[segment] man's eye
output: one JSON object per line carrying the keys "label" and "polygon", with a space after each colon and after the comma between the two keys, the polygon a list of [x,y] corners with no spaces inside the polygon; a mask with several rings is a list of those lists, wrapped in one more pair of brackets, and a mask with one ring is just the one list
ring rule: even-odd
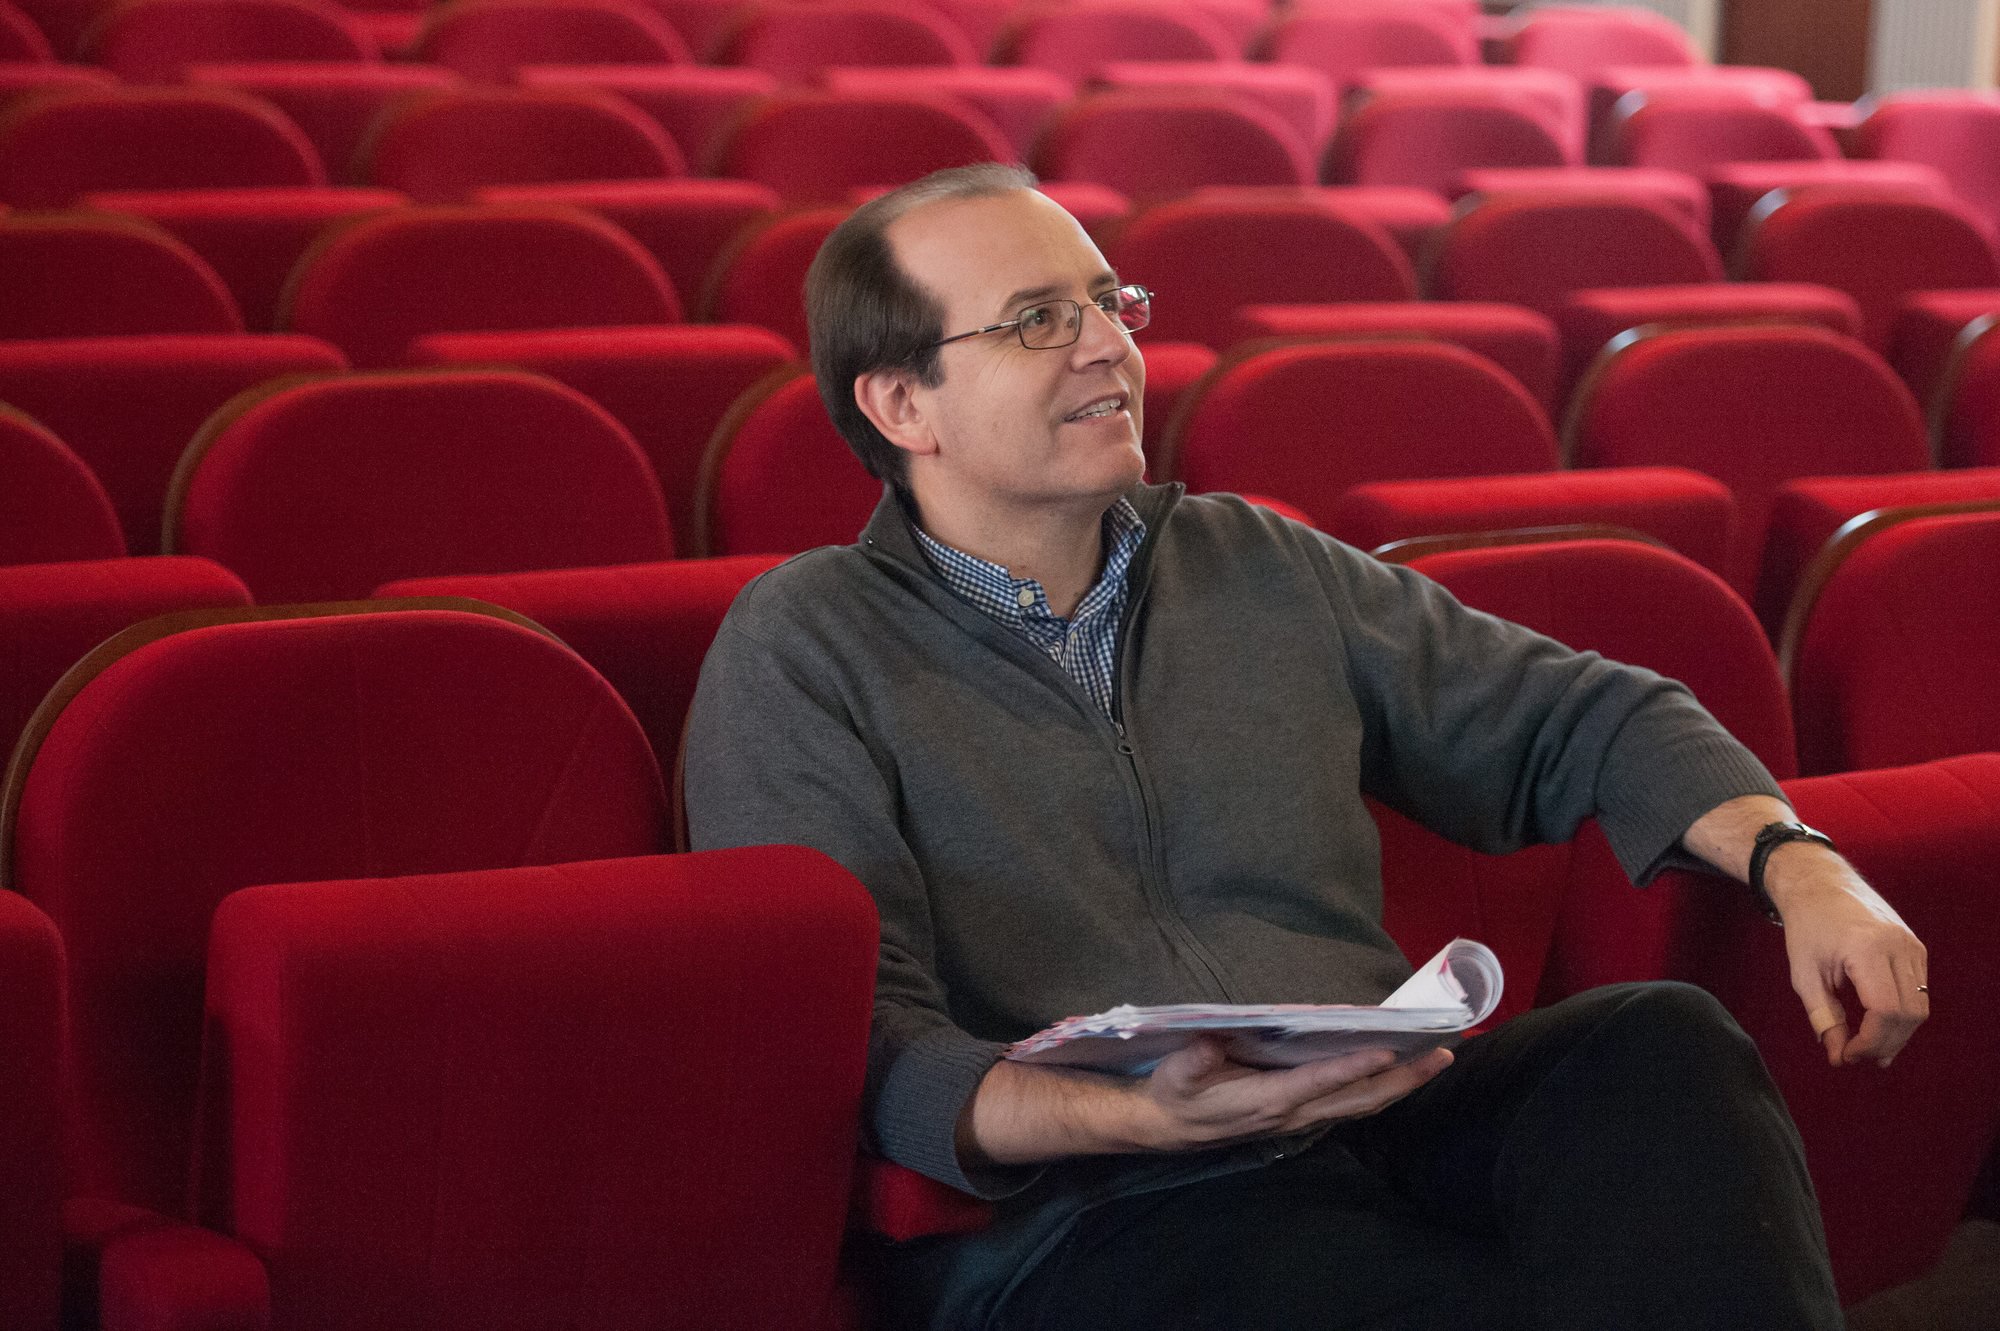
{"label": "man's eye", "polygon": [[1114,290],[1096,299],[1095,304],[1105,313],[1115,318],[1119,317],[1123,310],[1125,304],[1121,291]]}
{"label": "man's eye", "polygon": [[1019,316],[1019,324],[1025,329],[1037,329],[1047,326],[1054,318],[1048,306],[1034,306],[1023,310]]}

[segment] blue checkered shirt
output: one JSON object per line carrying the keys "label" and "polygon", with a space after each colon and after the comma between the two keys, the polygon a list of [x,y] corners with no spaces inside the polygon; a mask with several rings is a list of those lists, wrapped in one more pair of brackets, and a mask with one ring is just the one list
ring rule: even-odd
{"label": "blue checkered shirt", "polygon": [[942,579],[954,592],[984,612],[1025,635],[1085,689],[1108,717],[1113,713],[1119,628],[1128,596],[1126,572],[1147,528],[1131,503],[1122,497],[1103,517],[1104,544],[1107,554],[1102,573],[1067,620],[1052,613],[1043,585],[1032,579],[1014,579],[1006,568],[946,546],[912,523],[917,539]]}

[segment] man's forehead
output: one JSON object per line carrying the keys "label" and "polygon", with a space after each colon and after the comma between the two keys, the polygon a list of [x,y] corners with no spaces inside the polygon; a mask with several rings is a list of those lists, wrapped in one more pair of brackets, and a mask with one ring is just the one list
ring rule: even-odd
{"label": "man's forehead", "polygon": [[889,225],[887,238],[906,275],[950,305],[993,306],[1004,303],[1013,292],[1088,282],[1107,269],[1103,257],[1072,216],[1037,191],[1022,189],[999,194],[943,200],[919,206]]}

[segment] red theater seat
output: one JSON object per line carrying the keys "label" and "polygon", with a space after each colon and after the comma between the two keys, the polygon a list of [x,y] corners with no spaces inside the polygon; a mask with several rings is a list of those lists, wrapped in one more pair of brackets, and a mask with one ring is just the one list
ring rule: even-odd
{"label": "red theater seat", "polygon": [[1213,92],[1126,88],[1086,94],[1057,112],[1039,143],[1033,161],[1037,173],[1052,180],[1081,180],[1103,184],[1139,201],[1174,195],[1205,186],[1302,186],[1312,180],[1309,156],[1290,126],[1266,108]]}
{"label": "red theater seat", "polygon": [[1443,5],[1373,3],[1292,8],[1273,20],[1252,45],[1258,59],[1304,66],[1320,71],[1342,92],[1349,88],[1363,71],[1396,66],[1428,67],[1477,64],[1477,41],[1464,16]]}
{"label": "red theater seat", "polygon": [[1100,67],[1094,78],[1095,86],[1220,95],[1238,102],[1259,106],[1278,117],[1308,154],[1317,154],[1333,131],[1337,117],[1337,88],[1322,72],[1305,66],[1229,60],[1180,62],[1158,61],[1113,62]]}
{"label": "red theater seat", "polygon": [[239,392],[279,376],[340,371],[348,364],[335,348],[315,339],[298,336],[248,336],[239,334],[73,338],[0,344],[0,401],[15,403],[57,432],[89,467],[110,498],[126,546],[136,554],[159,552],[161,515],[170,478],[189,441],[206,418]]}
{"label": "red theater seat", "polygon": [[1499,62],[1557,69],[1587,83],[1607,67],[1639,65],[1696,66],[1707,62],[1680,25],[1656,13],[1629,6],[1550,6],[1535,6],[1500,43]]}
{"label": "red theater seat", "polygon": [[409,64],[347,64],[260,62],[191,65],[186,74],[188,82],[237,90],[268,102],[287,116],[313,145],[329,179],[341,185],[357,181],[356,158],[369,127],[388,105],[413,92],[451,88],[459,82],[457,75],[440,67]]}
{"label": "red theater seat", "polygon": [[1539,110],[1522,105],[1517,97],[1468,91],[1377,91],[1340,127],[1321,164],[1322,178],[1331,183],[1412,186],[1447,194],[1465,171],[1490,167],[1555,167],[1572,165],[1579,150],[1559,137]]}
{"label": "red theater seat", "polygon": [[1128,280],[1170,285],[1174,295],[1159,303],[1148,335],[1161,340],[1200,341],[1220,351],[1233,343],[1235,313],[1243,306],[1280,301],[1317,302],[1412,300],[1416,291],[1413,274],[1401,251],[1381,229],[1349,218],[1336,208],[1304,193],[1293,199],[1243,199],[1198,195],[1144,209],[1119,230],[1105,253],[1113,268]]}
{"label": "red theater seat", "polygon": [[1897,196],[1826,186],[1777,195],[1760,204],[1745,229],[1742,245],[1742,275],[1755,280],[1816,282],[1848,292],[1862,308],[1865,340],[1878,351],[1886,351],[1903,301],[1913,292],[1946,288],[1989,288],[2000,285],[2000,265],[1988,225],[1962,205],[1948,200]]}
{"label": "red theater seat", "polygon": [[1992,224],[2000,225],[2000,100],[1989,91],[1935,89],[1892,93],[1871,100],[1867,113],[1854,130],[1856,157],[1918,163],[1935,169],[1943,175],[1953,194]]}
{"label": "red theater seat", "polygon": [[593,214],[551,205],[497,205],[485,207],[419,206],[357,219],[326,233],[299,263],[278,316],[281,326],[332,341],[361,369],[398,364],[409,341],[430,332],[676,323],[682,316],[671,287],[649,254],[625,232]]}
{"label": "red theater seat", "polygon": [[0,490],[0,566],[70,560],[108,559],[124,555],[127,549],[111,503],[100,482],[59,437],[0,399],[0,474],[7,482]]}
{"label": "red theater seat", "polygon": [[1574,291],[1591,288],[1660,286],[1720,281],[1721,264],[1704,238],[1680,214],[1660,204],[1631,199],[1503,196],[1484,200],[1458,215],[1440,238],[1429,273],[1432,296],[1443,299],[1516,303],[1555,318]]}
{"label": "red theater seat", "polygon": [[632,437],[602,408],[554,381],[514,370],[385,371],[280,383],[236,398],[208,422],[187,449],[167,498],[164,546],[169,552],[208,555],[238,574],[262,603],[356,598],[391,579],[435,574],[499,572],[637,562],[673,557],[673,539],[658,483]]}
{"label": "red theater seat", "polygon": [[192,251],[159,227],[134,218],[81,214],[0,214],[0,340],[77,337],[133,333],[239,333],[244,325],[229,292],[215,272]]}
{"label": "red theater seat", "polygon": [[[683,1320],[715,1327],[823,1326],[831,1303],[858,1125],[877,941],[875,910],[862,886],[830,860],[803,848],[770,847],[553,866],[262,887],[236,895],[218,908],[210,953],[204,1126],[221,1144],[195,1180],[198,1213],[260,1256],[280,1326],[302,1313],[330,1330],[401,1322],[413,1307],[437,1330],[559,1324],[587,1306],[593,1327],[626,1331]],[[752,1030],[759,1056],[742,1055]]]}
{"label": "red theater seat", "polygon": [[[1147,459],[1149,472],[1157,476],[1163,438],[1183,399],[1220,362],[1218,352],[1203,342],[1161,341],[1148,336],[1140,350],[1146,368],[1146,380],[1143,391],[1142,449]],[[1267,501],[1275,506],[1280,501]]]}
{"label": "red theater seat", "polygon": [[718,429],[704,459],[697,493],[695,550],[704,555],[790,554],[823,545],[853,543],[881,498],[883,483],[870,475],[831,424],[810,373],[802,368],[778,371],[741,397]]}
{"label": "red theater seat", "polygon": [[1958,344],[1939,391],[1937,418],[1941,459],[1946,467],[2000,467],[2000,341],[1991,330],[2000,317],[2000,309],[1968,327]]}
{"label": "red theater seat", "polygon": [[2000,487],[1985,501],[1877,510],[1849,524],[1822,549],[1795,595],[1783,641],[1806,771],[1820,773],[1904,765],[1967,753],[2000,750],[2000,701],[1985,665],[2000,658],[2000,602],[1992,595],[1993,571],[2000,566]]}
{"label": "red theater seat", "polygon": [[0,1168],[4,1168],[9,1185],[0,1194],[0,1323],[20,1331],[56,1331],[61,1277],[61,1045],[63,1026],[63,947],[55,927],[41,911],[14,892],[0,891],[0,1059],[9,1071],[0,1093]]}
{"label": "red theater seat", "polygon": [[460,202],[482,186],[576,180],[657,179],[686,174],[680,151],[657,124],[619,97],[584,88],[467,88],[415,93],[397,102],[376,121],[358,154],[359,173],[372,184],[401,191],[421,203]]}
{"label": "red theater seat", "polygon": [[1334,513],[1339,496],[1353,486],[1375,480],[1513,473],[1555,468],[1555,438],[1540,407],[1519,384],[1486,359],[1447,343],[1406,341],[1303,343],[1233,352],[1181,410],[1163,445],[1162,477],[1184,481],[1191,491],[1248,492],[1273,496],[1319,517]]}
{"label": "red theater seat", "polygon": [[943,168],[1011,158],[1007,143],[990,123],[950,98],[915,94],[867,96],[802,91],[777,95],[749,110],[723,139],[711,164],[714,174],[756,181],[797,202],[830,202],[845,199],[853,189],[902,184]]}
{"label": "red theater seat", "polygon": [[1861,331],[1861,312],[1851,297],[1833,288],[1806,283],[1739,283],[1705,282],[1696,284],[1580,289],[1569,294],[1556,316],[1565,347],[1566,382],[1577,383],[1597,355],[1618,335],[1639,327],[1777,323],[1815,325],[1858,339]]}
{"label": "red theater seat", "polygon": [[206,941],[212,911],[233,890],[256,883],[549,864],[665,851],[668,813],[655,759],[626,706],[576,654],[510,616],[377,603],[361,614],[348,607],[190,612],[131,628],[94,651],[26,735],[5,794],[14,817],[0,850],[8,884],[51,914],[69,946],[70,1186],[77,1238],[91,1219],[135,1205],[182,1216],[191,1164]]}
{"label": "red theater seat", "polygon": [[647,6],[618,0],[452,0],[432,10],[412,49],[412,58],[447,67],[472,80],[494,83],[505,82],[519,66],[536,64],[638,64],[688,62],[693,58],[677,32]]}
{"label": "red theater seat", "polygon": [[1602,166],[1584,168],[1567,166],[1534,168],[1480,168],[1461,173],[1450,189],[1459,199],[1471,194],[1487,198],[1503,195],[1524,195],[1543,199],[1582,196],[1598,198],[1631,199],[1662,204],[1684,214],[1697,230],[1708,235],[1711,223],[1711,205],[1706,185],[1684,172],[1634,167]]}
{"label": "red theater seat", "polygon": [[144,217],[178,238],[210,265],[228,287],[250,330],[261,332],[275,328],[280,295],[289,274],[316,237],[334,222],[409,204],[407,196],[390,190],[351,188],[294,188],[103,192],[84,196],[89,208]]}
{"label": "red theater seat", "polygon": [[8,3],[0,3],[0,61],[9,64],[49,64],[54,62],[55,56],[47,36],[30,16]]}
{"label": "red theater seat", "polygon": [[1734,65],[1698,65],[1668,66],[1639,64],[1601,67],[1591,78],[1590,118],[1593,126],[1600,131],[1608,127],[1620,102],[1629,94],[1650,95],[1692,89],[1737,93],[1746,100],[1763,105],[1807,108],[1815,99],[1811,83],[1794,71],[1769,67]]}
{"label": "red theater seat", "polygon": [[819,80],[831,92],[850,95],[878,96],[912,92],[941,96],[957,101],[990,121],[1010,144],[1012,158],[1026,160],[1053,113],[1076,94],[1072,82],[1052,72],[1031,67],[956,66],[862,66],[826,68]]}
{"label": "red theater seat", "polygon": [[1894,323],[1888,358],[1936,423],[1941,393],[1953,371],[1953,361],[1983,333],[1985,319],[2000,313],[2000,288],[1968,289],[1915,292],[1905,299]]}
{"label": "red theater seat", "polygon": [[1719,251],[1728,257],[1733,268],[1741,268],[1745,225],[1768,198],[1775,204],[1774,192],[1831,186],[1928,199],[1949,199],[1949,185],[1936,169],[1916,163],[1844,159],[1839,161],[1738,162],[1714,167],[1705,174],[1710,194],[1712,236]]}
{"label": "red theater seat", "polygon": [[851,211],[845,207],[820,207],[791,212],[751,226],[716,260],[701,308],[705,319],[715,323],[754,324],[773,331],[804,352],[809,342],[803,298],[804,280],[812,260],[825,239]]}
{"label": "red theater seat", "polygon": [[680,327],[434,334],[412,342],[406,360],[413,365],[510,365],[548,376],[588,396],[627,428],[646,455],[664,493],[680,553],[692,554],[695,491],[701,460],[709,440],[735,400],[774,371],[797,360],[797,349],[774,332],[750,325],[697,325]]}
{"label": "red theater seat", "polygon": [[82,58],[132,83],[165,83],[180,80],[194,64],[218,62],[265,61],[368,62],[380,56],[374,40],[345,8],[328,0],[122,0],[107,8],[83,38]]}
{"label": "red theater seat", "polygon": [[1630,467],[1613,469],[1366,483],[1348,490],[1324,518],[1324,529],[1355,546],[1383,553],[1383,547],[1405,540],[1422,549],[1424,537],[1570,526],[1617,527],[1652,537],[1691,561],[1722,575],[1728,571],[1736,503],[1725,485],[1698,472],[1676,467]]}
{"label": "red theater seat", "polygon": [[1693,88],[1628,95],[1605,135],[1609,160],[1631,166],[1657,168],[1701,174],[1723,164],[1750,161],[1834,161],[1841,153],[1828,130],[1804,122],[1795,106],[1759,104],[1752,93],[1737,89]]}
{"label": "red theater seat", "polygon": [[406,579],[376,589],[382,597],[467,597],[505,607],[535,621],[574,649],[616,688],[646,731],[664,770],[672,770],[678,761],[684,724],[704,657],[725,615],[745,584],[789,556],[772,554],[680,560],[604,568],[542,571],[529,573]]}
{"label": "red theater seat", "polygon": [[1248,305],[1237,309],[1224,347],[1275,337],[1290,340],[1364,340],[1398,336],[1430,338],[1464,347],[1494,362],[1520,382],[1546,409],[1554,410],[1560,353],[1556,330],[1549,318],[1517,305],[1443,301],[1403,301],[1387,303],[1293,304]]}
{"label": "red theater seat", "polygon": [[1105,0],[1101,3],[1055,8],[1024,6],[995,38],[993,63],[1029,65],[1051,70],[1081,85],[1105,62],[1140,60],[1224,60],[1238,54],[1240,46],[1220,24],[1190,6],[1154,0]]}
{"label": "red theater seat", "polygon": [[927,5],[886,0],[827,0],[812,4],[745,6],[711,53],[714,64],[755,66],[788,83],[804,83],[835,66],[964,66],[976,64],[976,53],[960,31]]}
{"label": "red theater seat", "polygon": [[91,191],[126,189],[182,189],[236,186],[317,186],[326,180],[313,145],[276,109],[248,95],[221,88],[117,88],[54,91],[17,108],[0,125],[0,201],[22,208],[63,208]]}
{"label": "red theater seat", "polygon": [[712,160],[727,129],[754,104],[778,91],[778,80],[762,70],[685,65],[581,65],[549,64],[523,66],[515,72],[515,81],[524,88],[590,88],[624,98],[650,117],[675,142],[685,163],[696,168]]}
{"label": "red theater seat", "polygon": [[0,626],[7,644],[8,669],[0,677],[0,751],[11,752],[38,707],[67,671],[104,640],[140,621],[182,610],[250,606],[250,593],[238,578],[214,562],[196,557],[152,556],[132,558],[99,558],[0,567]]}
{"label": "red theater seat", "polygon": [[104,71],[82,66],[20,62],[0,62],[0,111],[25,98],[50,91],[99,89],[114,86],[116,81]]}
{"label": "red theater seat", "polygon": [[1555,70],[1532,67],[1470,64],[1441,66],[1372,68],[1361,71],[1354,82],[1354,96],[1363,99],[1379,95],[1437,100],[1454,98],[1479,104],[1501,103],[1525,112],[1541,123],[1564,149],[1566,165],[1583,159],[1587,125],[1587,106],[1584,87],[1575,78]]}

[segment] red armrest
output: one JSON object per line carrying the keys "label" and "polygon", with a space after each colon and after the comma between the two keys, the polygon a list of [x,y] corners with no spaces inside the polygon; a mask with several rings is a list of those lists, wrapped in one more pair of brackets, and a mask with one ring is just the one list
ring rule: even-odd
{"label": "red armrest", "polygon": [[66,1304],[73,1310],[96,1308],[98,1331],[270,1331],[269,1284],[262,1263],[247,1247],[227,1236],[132,1205],[82,1197],[64,1205]]}
{"label": "red armrest", "polygon": [[857,1161],[852,1209],[858,1224],[869,1232],[901,1243],[921,1237],[975,1232],[990,1223],[994,1214],[992,1205],[887,1160],[865,1156]]}

